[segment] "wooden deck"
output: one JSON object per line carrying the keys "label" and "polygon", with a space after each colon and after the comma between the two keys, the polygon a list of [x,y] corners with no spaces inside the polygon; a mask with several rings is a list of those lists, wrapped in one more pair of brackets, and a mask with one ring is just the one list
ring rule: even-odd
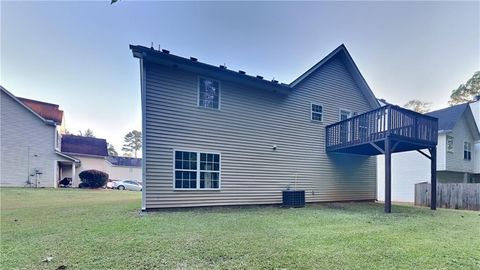
{"label": "wooden deck", "polygon": [[[326,151],[332,153],[342,153],[364,155],[370,156],[384,154],[385,156],[385,213],[391,213],[391,154],[397,152],[402,152],[415,150],[426,157],[431,160],[431,209],[436,210],[436,148],[438,137],[438,119],[402,108],[394,105],[388,105],[383,107],[370,111],[330,125],[326,126]],[[428,149],[429,154],[421,150]]]}
{"label": "wooden deck", "polygon": [[370,111],[330,125],[326,126],[326,151],[368,155],[376,155],[383,154],[384,142],[387,137],[391,139],[394,146],[391,152],[401,152],[428,148],[437,145],[438,131],[438,126],[437,119],[392,105],[389,105]]}

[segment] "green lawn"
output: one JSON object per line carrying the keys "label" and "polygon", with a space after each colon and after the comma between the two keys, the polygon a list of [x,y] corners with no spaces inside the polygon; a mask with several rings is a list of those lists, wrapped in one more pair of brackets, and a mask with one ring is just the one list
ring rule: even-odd
{"label": "green lawn", "polygon": [[[394,205],[392,214],[383,214],[383,205],[371,203],[344,203],[312,205],[302,209],[283,209],[276,207],[256,207],[200,209],[139,214],[141,193],[104,190],[97,191],[53,189],[4,189],[0,190],[1,200],[1,269],[55,269],[63,264],[69,269],[209,269],[213,268],[234,269],[309,269],[314,268],[335,269],[433,269],[480,269],[480,212],[446,210],[432,211],[428,209]],[[49,262],[41,262],[49,255],[54,259]]]}

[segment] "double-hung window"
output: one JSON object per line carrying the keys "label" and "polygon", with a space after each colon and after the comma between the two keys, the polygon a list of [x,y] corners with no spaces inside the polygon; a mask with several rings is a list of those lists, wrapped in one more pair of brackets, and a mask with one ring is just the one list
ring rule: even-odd
{"label": "double-hung window", "polygon": [[471,160],[471,146],[472,146],[470,142],[464,142],[464,160]]}
{"label": "double-hung window", "polygon": [[201,152],[191,151],[175,151],[174,155],[175,159],[174,164],[174,189],[220,189],[220,154],[218,153]]}
{"label": "double-hung window", "polygon": [[318,104],[313,104],[312,102],[311,107],[311,120],[322,122],[323,120],[323,106],[322,106]]}
{"label": "double-hung window", "polygon": [[215,109],[219,109],[220,99],[220,82],[215,80],[206,78],[200,77],[198,81],[198,106],[201,107]]}

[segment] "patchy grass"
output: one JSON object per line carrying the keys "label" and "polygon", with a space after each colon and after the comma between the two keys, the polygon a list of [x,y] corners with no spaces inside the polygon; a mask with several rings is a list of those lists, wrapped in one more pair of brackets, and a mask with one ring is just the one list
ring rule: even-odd
{"label": "patchy grass", "polygon": [[[141,193],[137,192],[38,189],[16,189],[4,188],[0,190],[1,200],[1,269],[55,269],[63,265],[70,269],[203,269],[207,268],[230,269],[303,269],[308,268],[339,269],[480,269],[480,212],[446,210],[432,211],[428,209],[394,205],[392,214],[383,214],[383,205],[371,203],[341,203],[312,205],[302,209],[283,209],[276,207],[254,207],[198,209],[138,214]],[[51,262],[41,262],[48,256],[54,257]]]}

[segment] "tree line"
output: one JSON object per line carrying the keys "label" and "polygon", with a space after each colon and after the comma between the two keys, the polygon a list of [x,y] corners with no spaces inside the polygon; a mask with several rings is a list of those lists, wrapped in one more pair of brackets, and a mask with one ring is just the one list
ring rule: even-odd
{"label": "tree line", "polygon": [[[480,71],[477,71],[466,83],[462,84],[456,89],[452,90],[450,97],[449,104],[451,106],[468,102],[475,101],[480,94]],[[428,113],[431,109],[432,103],[415,99],[404,104],[404,107],[420,113]]]}

